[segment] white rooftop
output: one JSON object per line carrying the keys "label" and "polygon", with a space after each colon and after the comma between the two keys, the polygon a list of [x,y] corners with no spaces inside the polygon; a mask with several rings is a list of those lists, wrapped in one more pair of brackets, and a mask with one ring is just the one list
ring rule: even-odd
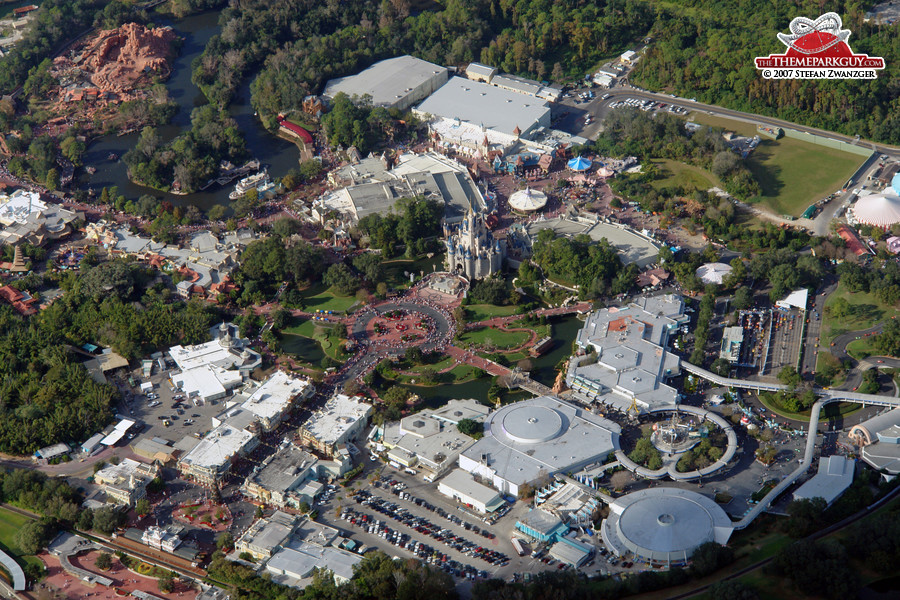
{"label": "white rooftop", "polygon": [[222,466],[238,453],[254,438],[254,434],[245,430],[239,430],[227,424],[222,424],[211,431],[189,452],[180,461],[199,468],[213,468]]}
{"label": "white rooftop", "polygon": [[809,291],[807,287],[792,291],[787,297],[775,303],[780,307],[787,308],[794,307],[802,310],[806,309],[808,303]]}
{"label": "white rooftop", "polygon": [[322,546],[303,542],[282,549],[269,559],[266,565],[266,570],[275,575],[281,575],[297,579],[303,579],[309,577],[315,568],[322,568],[332,571],[339,580],[350,580],[353,576],[353,567],[361,562],[362,557],[330,546]]}
{"label": "white rooftop", "polygon": [[312,434],[315,439],[325,444],[336,443],[346,431],[358,421],[367,417],[371,412],[373,406],[362,401],[361,397],[356,396],[352,398],[342,394],[337,394],[327,401],[321,410],[311,416],[303,428]]}
{"label": "white rooftop", "polygon": [[475,481],[471,474],[462,469],[456,468],[439,481],[439,486],[443,485],[450,489],[458,492],[462,495],[480,502],[486,506],[491,506],[497,504],[500,500],[498,491]]}
{"label": "white rooftop", "polygon": [[794,500],[822,497],[828,506],[841,495],[852,483],[854,477],[855,461],[840,455],[833,455],[820,460],[817,474],[807,481],[794,492],[793,496]]}
{"label": "white rooftop", "polygon": [[517,485],[533,481],[542,473],[550,474],[571,469],[596,460],[601,460],[618,447],[619,425],[551,396],[542,396],[507,405],[493,413],[486,419],[485,436],[461,454],[471,462],[480,463],[487,456],[487,468],[501,478]]}
{"label": "white rooftop", "polygon": [[48,205],[40,199],[39,193],[18,189],[10,195],[0,194],[0,222],[5,224],[18,223],[25,223],[30,214],[40,212],[47,209]]}
{"label": "white rooftop", "polygon": [[678,294],[639,298],[627,306],[597,310],[590,314],[576,339],[576,345],[585,352],[593,349],[596,353],[596,362],[589,362],[587,357],[571,360],[566,381],[578,393],[625,410],[633,400],[645,408],[674,404],[678,402],[678,391],[662,382],[668,377],[676,375],[680,372],[680,358],[665,349],[669,333],[684,320],[683,301]]}
{"label": "white rooftop", "polygon": [[619,497],[610,506],[609,517],[603,521],[601,533],[604,543],[620,556],[624,550],[633,552],[639,556],[663,561],[686,560],[698,546],[710,541],[726,544],[733,530],[732,522],[724,510],[711,499],[696,492],[670,487],[653,487]]}
{"label": "white rooftop", "polygon": [[377,62],[358,74],[329,80],[326,84],[323,95],[333,99],[338,93],[343,92],[349,96],[371,96],[373,106],[392,106],[420,86],[433,78],[446,78],[447,68],[410,56],[401,56]]}
{"label": "white rooftop", "polygon": [[241,406],[262,419],[272,419],[283,413],[288,407],[294,397],[303,393],[310,384],[308,381],[294,378],[281,371],[276,371],[261,384]]}
{"label": "white rooftop", "polygon": [[242,377],[239,371],[227,370],[217,367],[203,365],[187,369],[178,374],[172,376],[173,381],[187,396],[198,396],[202,398],[214,398],[223,396],[227,389],[233,388],[241,383]]}
{"label": "white rooftop", "polygon": [[418,113],[459,120],[511,135],[517,127],[525,134],[544,122],[549,126],[549,118],[550,108],[547,102],[533,97],[487,84],[458,77],[453,77],[438,90],[420,104],[416,111]]}

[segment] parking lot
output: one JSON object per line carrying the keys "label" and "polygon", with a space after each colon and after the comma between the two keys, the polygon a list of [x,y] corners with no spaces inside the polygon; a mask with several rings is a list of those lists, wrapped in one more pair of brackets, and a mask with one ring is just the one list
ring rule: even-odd
{"label": "parking lot", "polygon": [[[139,387],[132,388],[128,383],[119,383],[123,399],[118,409],[119,414],[135,419],[136,423],[130,434],[137,434],[141,437],[158,437],[176,442],[184,437],[203,433],[211,429],[211,418],[220,413],[223,407],[220,401],[196,405],[184,398],[181,393],[169,388],[169,372],[155,373],[148,379],[142,378],[138,372],[133,375],[136,382],[149,381],[154,384],[151,398],[142,393]],[[143,429],[139,428],[140,423],[144,423]],[[179,406],[174,407],[177,401]],[[180,400],[175,397],[182,396]]]}
{"label": "parking lot", "polygon": [[[462,583],[461,589],[485,575],[510,581],[515,577],[519,580],[542,571],[564,568],[556,561],[546,555],[546,548],[534,559],[529,553],[519,557],[510,541],[516,531],[514,523],[532,507],[529,503],[519,502],[509,506],[508,513],[491,525],[486,523],[483,517],[471,512],[438,492],[436,484],[424,482],[419,478],[380,464],[372,465],[367,461],[367,481],[375,475],[375,482],[363,484],[354,497],[340,489],[331,500],[319,504],[320,519],[343,531],[364,545],[384,551],[391,556],[436,561]],[[629,569],[619,560],[612,566],[600,553],[602,549],[599,535],[580,537],[581,541],[595,546],[598,555],[579,570],[589,574],[616,572]],[[529,552],[536,549],[533,544],[528,544]]]}
{"label": "parking lot", "polygon": [[764,374],[775,376],[785,366],[791,365],[796,366],[798,362],[801,345],[803,340],[801,334],[803,330],[804,318],[795,308],[789,311],[778,310],[773,312],[772,316],[773,322],[766,366]]}

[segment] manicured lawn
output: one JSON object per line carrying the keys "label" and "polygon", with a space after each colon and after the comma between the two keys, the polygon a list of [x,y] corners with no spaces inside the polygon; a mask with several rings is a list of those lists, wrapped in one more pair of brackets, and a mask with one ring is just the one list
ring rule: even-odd
{"label": "manicured lawn", "polygon": [[303,297],[304,309],[311,312],[318,310],[331,311],[338,313],[344,313],[357,302],[355,296],[342,296],[335,293],[330,289],[326,289],[321,283],[308,288],[300,293]]}
{"label": "manicured lawn", "polygon": [[43,563],[36,557],[32,555],[25,555],[18,547],[15,542],[15,534],[24,524],[31,520],[27,517],[0,507],[0,544],[4,550],[17,559],[20,565],[34,564],[43,568]]}
{"label": "manicured lawn", "polygon": [[667,159],[661,159],[652,161],[657,165],[661,173],[667,175],[662,179],[655,180],[651,184],[656,190],[678,186],[686,188],[695,188],[699,190],[706,190],[714,186],[721,186],[721,182],[711,173],[701,168],[681,162]]}
{"label": "manicured lawn", "polygon": [[874,337],[870,336],[871,337],[862,337],[861,339],[850,342],[847,346],[847,351],[854,359],[861,360],[869,356],[879,355],[879,353],[874,344]]}
{"label": "manicured lawn", "polygon": [[[787,214],[799,217],[808,206],[839,189],[864,161],[862,156],[843,151],[784,137],[778,140],[764,139],[748,158],[747,165],[763,189],[760,202],[771,209],[777,215]],[[695,114],[694,121],[720,127],[750,137],[757,135],[755,125],[707,115]]]}
{"label": "manicured lawn", "polygon": [[464,345],[472,344],[479,345],[492,345],[497,348],[503,349],[504,348],[508,349],[516,347],[528,340],[529,334],[523,331],[518,331],[508,332],[491,328],[484,327],[479,329],[463,333],[460,337],[460,342]]}
{"label": "manicured lawn", "polygon": [[515,314],[517,306],[498,306],[486,304],[476,304],[463,307],[466,309],[466,320],[470,322],[478,322],[490,319],[496,317],[503,317]]}
{"label": "manicured lawn", "polygon": [[[824,319],[822,326],[822,340],[821,347],[828,348],[835,337],[847,332],[867,329],[879,322],[900,315],[900,310],[884,303],[873,293],[850,292],[842,282],[835,292],[829,296],[826,302],[825,314],[820,317]],[[838,318],[830,317],[828,308],[836,302],[839,298],[843,298],[852,306],[851,314]]]}
{"label": "manicured lawn", "polygon": [[331,324],[313,321],[312,319],[295,319],[291,326],[284,329],[282,333],[295,335],[314,340],[318,343],[324,353],[334,359],[343,361],[346,357],[346,353],[343,349],[345,329],[341,324]]}
{"label": "manicured lawn", "polygon": [[[862,409],[862,405],[848,402],[828,403],[822,410],[819,420],[821,422],[826,421],[839,415],[844,417]],[[774,405],[759,395],[760,402],[765,405],[767,409],[780,416],[787,418],[808,422],[810,417],[810,411],[804,411],[800,413],[791,412]]]}
{"label": "manicured lawn", "polygon": [[443,254],[436,255],[431,258],[423,257],[414,260],[408,259],[396,259],[384,262],[383,266],[385,274],[385,281],[389,288],[400,289],[407,289],[410,285],[409,277],[404,273],[413,273],[417,280],[423,273],[427,275],[435,270],[442,270],[443,266]]}

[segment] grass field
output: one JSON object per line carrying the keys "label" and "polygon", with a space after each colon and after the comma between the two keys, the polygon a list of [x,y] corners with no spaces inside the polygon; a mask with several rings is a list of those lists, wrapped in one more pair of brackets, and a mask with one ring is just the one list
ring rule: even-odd
{"label": "grass field", "polygon": [[847,351],[850,356],[857,360],[861,360],[867,357],[879,354],[874,344],[874,337],[866,337],[850,342],[847,346]]}
{"label": "grass field", "polygon": [[[819,422],[824,422],[839,416],[845,417],[862,409],[862,405],[848,402],[828,403],[823,409],[820,415]],[[811,411],[804,411],[800,413],[791,412],[773,404],[760,395],[759,400],[769,410],[782,417],[796,420],[809,422]]]}
{"label": "grass field", "polygon": [[[886,304],[879,299],[875,294],[858,292],[854,293],[849,291],[842,282],[835,291],[828,298],[825,305],[826,309],[823,317],[822,330],[822,347],[828,348],[836,336],[850,331],[863,330],[871,327],[881,321],[900,315],[900,309]],[[829,315],[829,309],[841,297],[852,306],[852,313],[838,319]]]}
{"label": "grass field", "polygon": [[316,284],[301,292],[303,299],[304,309],[308,311],[323,310],[344,313],[357,302],[355,296],[342,296],[335,293],[329,288],[327,288],[322,284]]}
{"label": "grass field", "polygon": [[466,332],[459,336],[460,343],[465,344],[488,345],[488,342],[497,348],[501,349],[505,348],[507,349],[519,346],[529,339],[529,333],[522,331],[515,331],[509,332],[491,328],[483,327],[476,330]]}
{"label": "grass field", "polygon": [[[779,141],[765,138],[748,158],[747,165],[758,181],[762,189],[761,203],[768,207],[777,215],[787,214],[799,217],[808,206],[840,188],[864,161],[863,157],[839,150],[813,144],[799,140],[782,137]],[[694,114],[696,122],[724,128],[742,135],[751,137],[757,134],[754,124],[701,114]]]}
{"label": "grass field", "polygon": [[17,559],[20,565],[33,564],[43,568],[43,563],[36,557],[32,555],[25,555],[18,547],[15,542],[15,534],[22,526],[30,520],[29,518],[0,507],[0,547],[9,554]]}
{"label": "grass field", "polygon": [[517,306],[497,306],[486,304],[477,304],[464,307],[466,312],[466,320],[470,322],[477,322],[496,317],[503,317],[513,315],[516,311]]}
{"label": "grass field", "polygon": [[659,169],[664,178],[653,181],[651,185],[658,190],[670,187],[694,188],[700,190],[706,190],[714,186],[721,186],[721,182],[711,173],[701,168],[677,161],[665,159],[652,160]]}

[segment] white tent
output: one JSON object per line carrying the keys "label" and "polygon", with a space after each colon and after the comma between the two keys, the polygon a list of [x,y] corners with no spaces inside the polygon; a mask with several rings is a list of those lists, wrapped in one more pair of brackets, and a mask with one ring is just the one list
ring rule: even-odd
{"label": "white tent", "polygon": [[696,274],[704,284],[722,284],[725,277],[732,271],[732,267],[730,265],[723,263],[708,263],[703,265],[696,270]]}
{"label": "white tent", "polygon": [[871,194],[860,198],[852,209],[857,220],[861,223],[884,228],[889,228],[894,224],[900,222],[900,197],[894,188],[888,188],[881,193]]}

